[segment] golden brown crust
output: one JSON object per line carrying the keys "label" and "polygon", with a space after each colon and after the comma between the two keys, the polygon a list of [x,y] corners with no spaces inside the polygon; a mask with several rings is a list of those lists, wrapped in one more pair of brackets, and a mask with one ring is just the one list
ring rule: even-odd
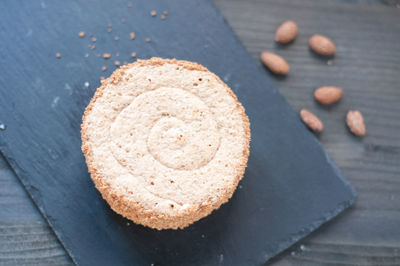
{"label": "golden brown crust", "polygon": [[238,167],[238,174],[233,185],[224,189],[223,193],[219,194],[218,200],[213,203],[209,202],[197,208],[191,207],[179,216],[171,216],[166,214],[162,214],[147,210],[137,202],[134,202],[123,195],[117,193],[111,189],[110,185],[105,182],[96,167],[92,154],[92,149],[89,143],[86,133],[86,118],[91,111],[97,99],[101,97],[105,88],[110,84],[118,84],[122,79],[126,69],[136,66],[141,66],[171,64],[176,64],[189,70],[206,71],[210,70],[199,64],[182,60],[156,58],[152,58],[148,60],[139,60],[134,63],[122,66],[113,73],[109,78],[102,80],[101,85],[96,91],[88,106],[86,108],[82,120],[81,130],[82,146],[82,151],[85,155],[86,161],[91,178],[103,197],[114,211],[131,220],[136,223],[156,229],[175,229],[187,227],[194,222],[210,214],[212,211],[217,209],[231,198],[239,182],[242,178],[246,167],[249,154],[250,132],[250,123],[243,107],[231,89],[217,76],[213,74],[219,83],[223,85],[227,91],[234,99],[243,119],[245,136],[247,142],[243,151],[243,155],[241,163]]}

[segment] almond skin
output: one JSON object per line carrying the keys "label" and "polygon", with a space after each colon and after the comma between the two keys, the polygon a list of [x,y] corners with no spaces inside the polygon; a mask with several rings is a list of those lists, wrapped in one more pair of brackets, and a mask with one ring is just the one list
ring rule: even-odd
{"label": "almond skin", "polygon": [[328,86],[324,86],[315,90],[314,95],[315,98],[319,103],[324,104],[331,104],[338,101],[342,96],[343,94],[343,89],[339,88],[340,87]]}
{"label": "almond skin", "polygon": [[366,133],[366,129],[363,117],[360,111],[356,110],[351,110],[347,113],[346,122],[351,132],[355,135],[361,137],[365,135]]}
{"label": "almond skin", "polygon": [[309,40],[309,45],[314,52],[321,55],[329,56],[335,54],[336,50],[336,47],[332,40],[325,36],[318,34],[314,34]]}
{"label": "almond skin", "polygon": [[298,33],[298,29],[297,24],[293,21],[286,21],[278,27],[278,28],[275,35],[275,41],[279,43],[285,44],[290,42],[295,39]]}
{"label": "almond skin", "polygon": [[324,125],[318,117],[306,109],[301,109],[300,114],[301,120],[303,120],[304,124],[306,124],[308,128],[317,133],[321,133],[324,128]]}
{"label": "almond skin", "polygon": [[289,72],[290,68],[289,64],[280,56],[276,54],[269,52],[265,51],[261,53],[261,60],[266,67],[272,72],[275,74],[286,74]]}

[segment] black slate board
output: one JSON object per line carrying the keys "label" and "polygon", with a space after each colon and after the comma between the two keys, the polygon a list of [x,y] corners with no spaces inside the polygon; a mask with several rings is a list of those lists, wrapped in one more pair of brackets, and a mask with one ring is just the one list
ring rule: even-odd
{"label": "black slate board", "polygon": [[[261,264],[334,216],[354,202],[355,192],[323,150],[314,136],[305,128],[266,75],[258,68],[209,0],[134,1],[131,9],[126,1],[27,1],[23,4],[10,0],[4,2],[1,11],[0,42],[0,121],[8,127],[0,133],[0,148],[38,206],[75,262],[82,265],[202,265],[246,265]],[[245,176],[231,201],[213,214],[184,230],[161,232],[134,225],[113,212],[101,198],[90,180],[80,147],[80,124],[83,111],[99,82],[99,75],[109,75],[110,71],[104,74],[99,70],[104,63],[112,70],[112,61],[106,61],[95,54],[113,53],[113,59],[124,62],[133,50],[141,59],[154,56],[169,57],[197,61],[219,75],[237,94],[250,118],[252,135],[251,154]],[[88,48],[89,38],[79,39],[78,31],[93,32],[97,39],[95,51]],[[160,15],[165,8],[169,13],[166,20],[162,22]],[[156,18],[148,15],[153,8],[159,12]],[[128,34],[133,30],[137,38],[131,42]],[[111,33],[106,33],[109,21],[113,24]],[[57,52],[62,54],[61,60],[54,57]],[[120,41],[114,41],[114,36],[120,36]],[[152,38],[150,43],[145,42],[146,37]],[[120,23],[123,17],[127,23]]]}

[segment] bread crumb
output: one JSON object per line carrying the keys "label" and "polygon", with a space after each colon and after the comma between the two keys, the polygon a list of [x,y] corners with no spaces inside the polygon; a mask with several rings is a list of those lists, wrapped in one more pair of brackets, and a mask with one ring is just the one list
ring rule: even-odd
{"label": "bread crumb", "polygon": [[124,18],[122,18],[121,21],[124,25],[126,23],[126,19]]}
{"label": "bread crumb", "polygon": [[135,58],[136,56],[136,52],[132,52],[131,55],[131,57]]}
{"label": "bread crumb", "polygon": [[151,40],[150,38],[146,38],[145,41],[149,43]]}
{"label": "bread crumb", "polygon": [[158,14],[157,13],[155,10],[152,10],[150,13],[151,16],[154,17]]}
{"label": "bread crumb", "polygon": [[80,38],[84,38],[85,37],[85,33],[83,32],[79,32],[79,36]]}
{"label": "bread crumb", "polygon": [[131,2],[128,2],[128,8],[131,8],[133,6]]}
{"label": "bread crumb", "polygon": [[56,56],[59,60],[61,58],[61,54],[60,53],[56,53]]}
{"label": "bread crumb", "polygon": [[104,53],[103,55],[104,59],[108,59],[111,58],[111,54],[107,53]]}
{"label": "bread crumb", "polygon": [[125,224],[128,226],[130,226],[130,223],[128,222]]}
{"label": "bread crumb", "polygon": [[102,70],[103,72],[107,70],[107,67],[106,66],[102,66]]}
{"label": "bread crumb", "polygon": [[167,15],[168,13],[167,9],[166,11],[165,9],[163,12],[164,15]]}
{"label": "bread crumb", "polygon": [[87,52],[84,56],[85,58],[89,57],[89,54]]}
{"label": "bread crumb", "polygon": [[93,50],[97,47],[93,44],[94,45],[91,45],[90,49]]}
{"label": "bread crumb", "polygon": [[164,20],[166,19],[166,17],[163,13],[163,15],[161,15],[161,19]]}
{"label": "bread crumb", "polygon": [[114,40],[118,41],[120,39],[117,35],[116,37],[115,35]]}
{"label": "bread crumb", "polygon": [[115,66],[119,67],[120,66],[120,62],[118,61],[116,61],[114,62]]}
{"label": "bread crumb", "polygon": [[108,27],[107,32],[111,33],[113,31],[111,30],[113,29],[109,28]]}
{"label": "bread crumb", "polygon": [[135,34],[136,33],[132,32],[130,34],[130,39],[133,40],[135,39]]}
{"label": "bread crumb", "polygon": [[92,40],[92,42],[96,42],[97,40],[98,39],[94,37],[90,40]]}

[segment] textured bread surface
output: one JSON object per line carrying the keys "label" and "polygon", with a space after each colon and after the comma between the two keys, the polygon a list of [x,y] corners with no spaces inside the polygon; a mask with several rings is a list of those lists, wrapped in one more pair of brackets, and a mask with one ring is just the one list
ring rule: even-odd
{"label": "textured bread surface", "polygon": [[102,82],[84,113],[81,129],[82,147],[91,177],[96,187],[113,210],[136,223],[158,229],[172,229],[183,228],[208,215],[230,199],[244,173],[249,153],[250,132],[248,119],[242,106],[228,86],[215,75],[199,64],[186,61],[171,59],[151,58],[123,66]]}

